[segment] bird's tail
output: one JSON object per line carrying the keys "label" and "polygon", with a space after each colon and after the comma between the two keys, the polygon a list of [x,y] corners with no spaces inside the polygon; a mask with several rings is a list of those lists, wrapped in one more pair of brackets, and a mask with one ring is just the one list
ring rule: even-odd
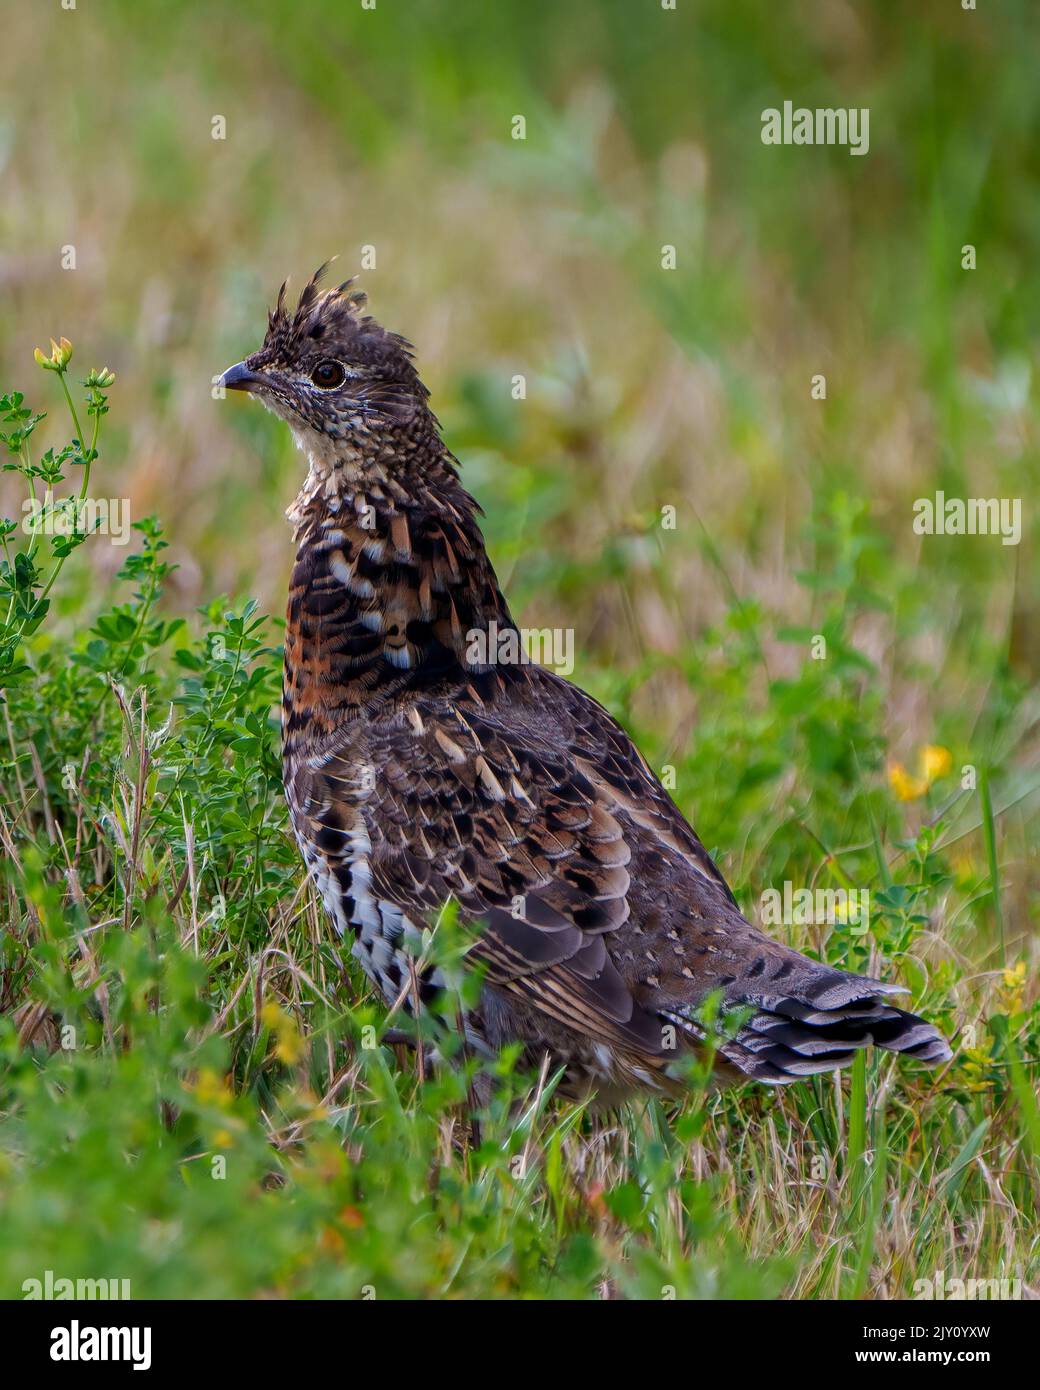
{"label": "bird's tail", "polygon": [[[718,1055],[746,1077],[769,1084],[786,1084],[809,1075],[849,1066],[858,1050],[871,1045],[899,1053],[918,1062],[936,1066],[952,1057],[948,1041],[932,1024],[887,1002],[892,995],[906,992],[902,987],[832,969],[800,957],[807,969],[798,984],[782,994],[749,995],[734,998],[727,990],[727,1005],[753,1007],[756,1011],[734,1036],[720,1045]],[[694,1022],[691,1010],[669,1011],[668,1017],[693,1036],[703,1038],[703,1027]]]}

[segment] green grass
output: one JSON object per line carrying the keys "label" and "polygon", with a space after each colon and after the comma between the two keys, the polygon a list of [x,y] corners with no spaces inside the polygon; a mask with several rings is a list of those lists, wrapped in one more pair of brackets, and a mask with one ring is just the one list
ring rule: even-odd
{"label": "green grass", "polygon": [[[0,64],[13,115],[3,207],[11,289],[0,349],[7,398],[0,514],[19,520],[28,487],[79,494],[97,422],[89,495],[130,499],[137,530],[125,550],[96,534],[71,547],[11,529],[0,576],[0,721],[0,1295],[42,1276],[130,1278],[134,1297],[908,1297],[920,1277],[1037,1279],[1040,1023],[1037,993],[1037,486],[1038,116],[1024,4],[971,14],[945,5],[774,13],[730,0],[678,7],[429,4],[364,12],[323,4],[181,7],[149,3],[12,12]],[[285,430],[241,402],[211,400],[211,377],[256,344],[276,284],[338,251],[347,274],[374,243],[379,267],[364,277],[376,314],[412,337],[467,483],[485,507],[492,553],[520,621],[575,628],[578,680],[624,721],[714,851],[748,915],[779,884],[870,889],[871,931],[796,924],[771,929],[822,960],[899,979],[956,1044],[954,1062],[933,1073],[881,1056],[781,1092],[754,1087],[593,1115],[503,1057],[481,1088],[445,1017],[448,1064],[424,1076],[414,1054],[379,1044],[386,1013],[338,953],[287,832],[278,758],[279,620],[291,550],[282,515],[301,470]],[[788,97],[814,105],[871,105],[871,155],[762,147],[759,111]],[[914,536],[911,502],[940,488],[953,495],[1023,497],[1023,542]],[[41,374],[31,350],[53,332],[76,344],[67,375]],[[457,971],[457,932],[445,915],[427,948]],[[85,355],[114,369],[115,385],[83,388]],[[58,270],[60,246],[77,245],[77,271]],[[527,142],[508,139],[513,114],[527,114]],[[960,270],[963,243],[977,244],[979,270]],[[662,244],[678,246],[677,271],[659,269]],[[228,117],[228,141],[209,139],[216,113]],[[811,400],[809,378],[823,371],[829,396]]]}

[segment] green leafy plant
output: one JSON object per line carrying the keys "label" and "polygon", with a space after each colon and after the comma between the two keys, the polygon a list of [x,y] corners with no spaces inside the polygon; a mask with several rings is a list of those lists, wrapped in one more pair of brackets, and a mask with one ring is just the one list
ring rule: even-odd
{"label": "green leafy plant", "polygon": [[[82,509],[88,497],[92,465],[98,457],[102,420],[108,409],[106,391],[114,384],[115,375],[104,368],[92,370],[82,383],[90,437],[88,442],[68,380],[73,345],[64,337],[56,344],[52,339],[50,357],[36,348],[36,363],[58,378],[73,430],[72,439],[56,450],[50,447],[34,462],[31,451],[32,436],[45,417],[27,406],[22,392],[13,391],[0,397],[0,416],[7,428],[0,436],[8,457],[2,470],[22,475],[27,489],[23,530],[29,534],[24,546],[18,543],[19,524],[9,517],[0,520],[3,560],[0,570],[0,605],[4,605],[0,633],[0,690],[28,677],[30,668],[17,658],[20,643],[39,629],[51,605],[49,596],[68,556],[89,537],[81,525]],[[80,487],[60,497],[58,490],[73,470],[79,470]],[[44,537],[50,535],[50,557],[42,553]]]}

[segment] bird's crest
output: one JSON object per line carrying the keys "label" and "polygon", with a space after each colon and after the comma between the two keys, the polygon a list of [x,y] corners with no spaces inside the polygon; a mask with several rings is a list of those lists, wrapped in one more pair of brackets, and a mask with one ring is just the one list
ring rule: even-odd
{"label": "bird's crest", "polygon": [[367,294],[355,285],[355,277],[351,277],[338,285],[323,291],[319,289],[320,282],[332,260],[322,264],[303,288],[294,311],[286,303],[287,282],[282,282],[275,307],[268,313],[268,328],[263,348],[282,353],[300,344],[306,337],[319,339],[327,335],[344,336],[366,327],[378,328],[374,319],[361,313],[367,302]]}

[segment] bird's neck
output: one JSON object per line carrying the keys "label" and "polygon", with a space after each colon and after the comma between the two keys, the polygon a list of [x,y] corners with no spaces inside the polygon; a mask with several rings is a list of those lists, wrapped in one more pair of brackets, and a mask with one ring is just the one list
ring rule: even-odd
{"label": "bird's neck", "polygon": [[496,679],[496,638],[514,626],[487,553],[477,519],[478,507],[460,483],[452,457],[438,440],[437,447],[382,463],[377,456],[312,455],[308,479],[288,514],[295,525],[298,548],[290,589],[286,639],[286,741],[304,724],[317,724],[320,735],[370,709],[404,702],[427,693]]}

